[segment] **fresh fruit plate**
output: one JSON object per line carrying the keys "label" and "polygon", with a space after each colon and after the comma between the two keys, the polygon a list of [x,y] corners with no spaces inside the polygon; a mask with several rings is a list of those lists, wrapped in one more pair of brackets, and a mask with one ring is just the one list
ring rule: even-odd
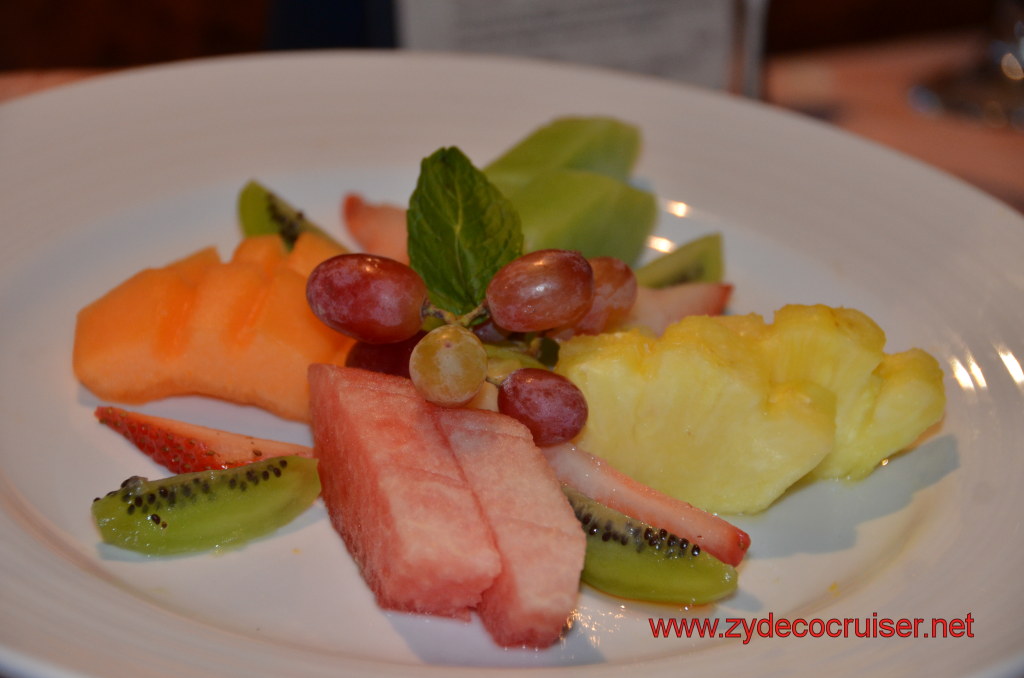
{"label": "fresh fruit plate", "polygon": [[[1024,672],[1020,565],[1024,560],[1024,458],[1018,452],[1024,433],[1024,316],[1020,312],[1024,221],[1019,213],[960,182],[921,164],[809,120],[757,103],[650,78],[551,63],[467,56],[313,52],[214,59],[132,70],[24,98],[0,107],[0,201],[4,214],[0,275],[0,375],[0,674],[7,676],[155,676],[568,675],[678,674],[1015,676]],[[732,314],[771,313],[788,303],[859,308],[886,330],[888,351],[919,347],[937,358],[945,374],[946,417],[912,452],[894,456],[859,483],[819,482],[792,489],[761,514],[729,517],[752,537],[735,594],[714,605],[685,608],[616,599],[583,586],[569,632],[548,650],[500,649],[480,624],[380,611],[319,502],[272,536],[214,554],[150,558],[102,545],[89,511],[91,500],[131,475],[167,475],[96,421],[93,412],[102,402],[77,382],[69,364],[77,311],[140,268],[160,266],[212,244],[228,255],[239,241],[235,202],[240,188],[255,177],[339,235],[339,200],[350,191],[372,200],[407,203],[423,159],[442,146],[455,146],[482,165],[534,128],[565,115],[603,115],[630,122],[644,135],[636,180],[658,194],[660,210],[652,250],[714,232],[722,235]],[[310,444],[309,428],[256,409],[198,397],[175,397],[136,407],[143,412],[287,442]]]}

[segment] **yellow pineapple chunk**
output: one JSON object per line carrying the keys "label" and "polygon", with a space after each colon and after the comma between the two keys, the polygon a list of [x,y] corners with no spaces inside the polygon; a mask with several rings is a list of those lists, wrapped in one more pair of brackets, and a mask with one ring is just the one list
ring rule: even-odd
{"label": "yellow pineapple chunk", "polygon": [[918,348],[894,354],[884,354],[885,334],[866,314],[847,308],[819,306],[786,306],[776,313],[771,331],[766,337],[765,348],[777,379],[808,379],[836,393],[836,447],[811,474],[812,478],[860,479],[869,474],[882,460],[912,444],[922,433],[941,418],[945,407],[942,371],[936,359]]}
{"label": "yellow pineapple chunk", "polygon": [[768,362],[762,358],[757,340],[745,336],[712,317],[694,316],[670,327],[659,341],[638,331],[574,338],[562,346],[557,370],[579,385],[588,401],[589,419],[577,443],[637,480],[710,511],[726,513],[753,512],[765,508],[798,479],[815,467],[832,450],[835,432],[835,397],[828,391],[808,382],[773,383]]}
{"label": "yellow pineapple chunk", "polygon": [[763,510],[800,478],[860,477],[870,472],[880,460],[909,445],[941,416],[944,405],[941,371],[933,358],[919,349],[888,356],[883,353],[885,335],[867,316],[856,311],[818,306],[788,306],[780,309],[771,325],[757,315],[687,317],[671,326],[659,340],[636,330],[574,339],[562,345],[557,371],[576,382],[587,398],[591,416],[576,442],[629,475],[664,492],[716,513],[749,513]]}

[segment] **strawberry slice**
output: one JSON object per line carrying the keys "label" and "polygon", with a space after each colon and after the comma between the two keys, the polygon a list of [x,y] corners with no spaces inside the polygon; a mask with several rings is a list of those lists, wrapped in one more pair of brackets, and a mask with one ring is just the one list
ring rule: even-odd
{"label": "strawberry slice", "polygon": [[388,257],[404,263],[408,262],[407,243],[406,210],[399,206],[387,203],[373,203],[365,201],[360,194],[350,193],[344,197],[341,206],[341,216],[350,234],[357,242],[363,251]]}
{"label": "strawberry slice", "polygon": [[751,539],[747,533],[719,517],[655,490],[632,479],[594,456],[568,443],[541,448],[559,480],[594,500],[631,517],[657,526],[686,539],[721,561],[733,566],[739,565],[749,547]]}
{"label": "strawberry slice", "polygon": [[179,473],[236,467],[271,457],[295,455],[312,458],[312,449],[308,446],[256,438],[249,436],[191,424],[185,422],[138,413],[111,406],[100,406],[94,412],[98,420],[124,436],[144,453],[174,473]]}
{"label": "strawberry slice", "polygon": [[668,326],[684,317],[692,315],[719,315],[723,313],[731,296],[733,287],[730,283],[708,282],[690,282],[658,289],[639,286],[636,302],[622,325],[629,327],[640,326],[647,328],[656,336],[660,336]]}

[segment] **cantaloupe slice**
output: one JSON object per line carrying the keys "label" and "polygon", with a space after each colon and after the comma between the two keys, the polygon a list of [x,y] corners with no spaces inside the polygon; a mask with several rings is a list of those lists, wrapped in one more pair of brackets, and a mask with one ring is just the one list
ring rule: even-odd
{"label": "cantaloupe slice", "polygon": [[178,274],[185,283],[193,286],[198,284],[200,280],[210,268],[221,261],[216,248],[211,246],[202,249],[184,258],[171,263],[166,268]]}
{"label": "cantaloupe slice", "polygon": [[344,251],[316,234],[304,233],[291,253],[286,253],[277,236],[259,236],[242,240],[229,262],[222,262],[214,249],[209,247],[164,267],[142,270],[78,312],[73,352],[73,370],[82,384],[102,400],[135,404],[178,395],[205,395],[263,408],[287,419],[305,421],[309,418],[307,367],[314,362],[343,363],[351,340],[318,322],[305,300],[305,277],[319,261]]}
{"label": "cantaloupe slice", "polygon": [[345,252],[335,242],[311,233],[307,235],[304,231],[296,241],[292,249],[288,254],[285,263],[287,267],[299,274],[305,279],[319,263],[329,258]]}
{"label": "cantaloupe slice", "polygon": [[101,398],[127,403],[137,403],[173,395],[178,390],[175,364],[181,351],[184,324],[191,310],[197,286],[208,270],[220,265],[220,259],[211,247],[160,269],[144,269],[78,312],[73,352],[73,368],[78,379]]}
{"label": "cantaloupe slice", "polygon": [[248,263],[258,266],[267,275],[271,275],[287,257],[283,242],[278,235],[263,235],[243,238],[232,255],[231,263]]}

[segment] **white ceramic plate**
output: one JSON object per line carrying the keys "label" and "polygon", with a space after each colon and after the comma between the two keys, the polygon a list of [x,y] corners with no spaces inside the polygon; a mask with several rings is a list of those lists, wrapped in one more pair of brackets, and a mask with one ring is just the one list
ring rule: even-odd
{"label": "white ceramic plate", "polygon": [[[133,71],[45,93],[0,107],[0,312],[0,545],[0,673],[35,676],[207,676],[480,675],[486,669],[515,667],[539,675],[723,675],[733,670],[762,675],[1012,675],[1024,669],[1020,620],[1024,459],[1019,449],[1024,433],[1024,318],[1020,310],[1024,221],[1012,210],[935,171],[827,128],[769,108],[656,80],[540,63],[442,56],[313,53],[204,61]],[[326,225],[338,224],[337,202],[344,191],[358,190],[375,199],[406,200],[421,159],[441,145],[458,145],[481,164],[538,125],[560,114],[611,114],[640,125],[647,143],[638,172],[665,198],[692,207],[685,219],[665,213],[660,234],[679,241],[712,230],[723,231],[735,310],[769,312],[785,302],[820,302],[860,307],[887,328],[891,351],[919,345],[938,357],[948,372],[949,415],[936,435],[857,485],[823,484],[789,495],[761,517],[739,521],[754,537],[738,595],[718,608],[686,611],[637,605],[583,592],[575,626],[562,645],[543,652],[495,650],[480,626],[378,612],[320,505],[276,536],[231,553],[147,562],[99,547],[87,510],[91,499],[132,473],[159,475],[159,470],[91,418],[96,399],[77,385],[69,367],[75,310],[143,266],[160,265],[211,243],[228,253],[237,236],[233,200],[244,181],[257,176]],[[843,632],[833,620],[922,619],[920,635],[931,631],[931,619],[968,619],[972,638],[653,638],[649,620],[660,618],[727,619],[811,621],[811,629]],[[307,441],[305,429],[244,408],[192,398],[153,403],[143,410],[273,437]]]}

